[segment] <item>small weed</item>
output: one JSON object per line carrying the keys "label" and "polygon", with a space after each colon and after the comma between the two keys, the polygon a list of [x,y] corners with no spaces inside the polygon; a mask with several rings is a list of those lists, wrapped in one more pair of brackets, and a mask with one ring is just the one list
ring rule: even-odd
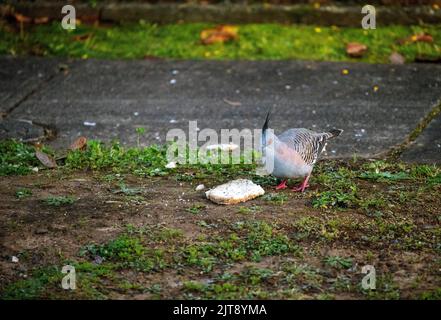
{"label": "small weed", "polygon": [[363,173],[359,175],[359,178],[364,179],[383,182],[388,182],[411,179],[411,177],[408,173],[404,172],[393,173],[389,172],[385,171],[387,172],[369,172]]}
{"label": "small weed", "polygon": [[140,138],[145,132],[145,128],[141,127],[137,127],[139,128],[136,128],[137,138],[137,145],[139,149],[140,146]]}
{"label": "small weed", "polygon": [[47,205],[56,207],[60,206],[73,204],[76,200],[74,197],[68,196],[51,196],[43,200]]}
{"label": "small weed", "polygon": [[243,278],[245,283],[248,283],[252,285],[256,285],[259,284],[272,276],[273,276],[273,271],[270,269],[264,268],[248,267],[241,273],[241,277]]}
{"label": "small weed", "polygon": [[32,195],[32,191],[30,189],[24,188],[20,188],[16,190],[15,194],[16,198],[21,199],[29,197]]}
{"label": "small weed", "polygon": [[115,190],[114,189],[113,193],[123,193],[124,195],[131,196],[138,194],[139,194],[143,191],[139,188],[130,188],[125,185],[126,184],[122,182],[119,184],[119,188],[121,189]]}
{"label": "small weed", "polygon": [[186,209],[186,211],[193,214],[197,214],[201,212],[200,211],[206,208],[206,205],[202,204],[196,204],[192,206],[191,207]]}
{"label": "small weed", "polygon": [[154,249],[145,247],[141,242],[139,238],[126,235],[122,235],[117,238],[103,245],[97,245],[93,244],[85,247],[80,251],[80,255],[99,256],[106,260],[119,263],[121,267],[129,267],[146,272],[157,270],[164,268],[166,265],[164,258],[164,251],[160,249]]}
{"label": "small weed", "polygon": [[356,201],[355,192],[356,188],[354,186],[350,192],[343,192],[338,190],[334,191],[325,191],[317,194],[312,200],[312,204],[314,208],[330,208],[334,207],[339,208],[347,208],[353,206]]}
{"label": "small weed", "polygon": [[351,258],[346,258],[338,256],[329,256],[324,259],[324,263],[334,268],[341,269],[347,269],[351,267],[352,267],[353,261]]}
{"label": "small weed", "polygon": [[288,196],[286,194],[280,193],[272,193],[270,194],[266,194],[263,196],[262,197],[263,200],[271,202],[279,205],[283,205],[284,202],[288,200]]}
{"label": "small weed", "polygon": [[422,293],[419,297],[420,300],[441,300],[441,288],[437,288],[431,291],[427,291]]}
{"label": "small weed", "polygon": [[261,209],[261,207],[259,206],[250,206],[252,207],[240,206],[237,212],[240,214],[248,214],[254,212],[260,211]]}

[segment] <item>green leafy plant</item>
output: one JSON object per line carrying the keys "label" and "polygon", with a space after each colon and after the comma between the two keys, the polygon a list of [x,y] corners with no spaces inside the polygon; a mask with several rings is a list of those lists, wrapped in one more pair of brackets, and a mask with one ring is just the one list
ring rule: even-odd
{"label": "green leafy plant", "polygon": [[16,190],[15,194],[16,198],[21,199],[29,197],[32,195],[32,191],[30,189],[24,188],[20,188]]}
{"label": "green leafy plant", "polygon": [[347,269],[353,266],[353,260],[350,258],[346,258],[338,256],[329,256],[324,259],[325,264],[326,264],[334,268],[341,269]]}
{"label": "green leafy plant", "polygon": [[288,196],[286,194],[282,193],[269,193],[271,194],[266,194],[262,196],[262,199],[276,204],[281,205],[286,201],[288,200]]}

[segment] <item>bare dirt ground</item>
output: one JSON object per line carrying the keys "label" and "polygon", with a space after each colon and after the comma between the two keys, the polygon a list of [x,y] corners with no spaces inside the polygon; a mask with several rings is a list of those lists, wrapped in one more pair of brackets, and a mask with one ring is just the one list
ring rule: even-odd
{"label": "bare dirt ground", "polygon": [[[131,175],[120,175],[82,171],[51,171],[24,176],[4,177],[0,180],[0,242],[1,249],[0,276],[0,296],[6,299],[38,298],[43,299],[128,299],[215,298],[334,299],[386,299],[441,298],[441,205],[439,184],[421,191],[425,184],[405,181],[393,183],[357,181],[362,199],[369,199],[361,205],[336,208],[315,207],[310,203],[322,186],[312,179],[311,189],[302,194],[286,190],[275,193],[272,186],[264,186],[268,195],[239,205],[227,206],[216,205],[205,199],[203,191],[194,191],[200,182],[210,187],[218,182],[207,179],[181,181],[174,176],[143,178]],[[62,266],[69,263],[77,267],[77,290],[61,289]],[[364,265],[374,265],[376,272],[376,290],[363,290],[361,284]],[[73,196],[73,203],[49,203],[46,199],[58,196]],[[30,190],[28,196],[18,199],[16,192],[22,188]],[[18,258],[18,262],[11,261],[13,256]]]}

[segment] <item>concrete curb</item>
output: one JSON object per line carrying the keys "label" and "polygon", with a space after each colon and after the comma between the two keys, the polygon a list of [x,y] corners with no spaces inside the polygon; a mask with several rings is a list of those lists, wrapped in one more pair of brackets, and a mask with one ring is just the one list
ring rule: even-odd
{"label": "concrete curb", "polygon": [[[93,7],[85,3],[75,4],[77,11],[77,17],[81,20],[98,20],[108,22],[135,22],[142,20],[153,23],[200,22],[225,23],[288,23],[303,24],[349,26],[356,27],[360,26],[362,17],[361,6],[323,6],[319,8],[315,8],[309,5],[292,5],[288,6],[282,5],[208,5],[186,4],[154,4],[136,3],[104,3]],[[377,14],[377,25],[401,24],[406,25],[423,23],[434,24],[441,23],[441,10],[437,10],[430,6],[394,7],[387,6],[376,6]],[[9,5],[0,5],[0,15],[7,16],[16,11],[32,18],[45,16],[53,20],[61,19],[61,9],[64,4],[47,2],[27,3],[12,0]]]}

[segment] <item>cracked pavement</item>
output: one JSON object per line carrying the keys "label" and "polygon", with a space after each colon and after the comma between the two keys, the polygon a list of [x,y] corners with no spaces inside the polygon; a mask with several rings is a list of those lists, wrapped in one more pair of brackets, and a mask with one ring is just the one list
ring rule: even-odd
{"label": "cracked pavement", "polygon": [[346,131],[328,146],[327,157],[348,158],[355,155],[368,158],[382,156],[396,146],[405,146],[401,159],[410,162],[441,163],[441,114],[437,114],[413,142],[407,145],[407,138],[434,109],[438,110],[441,102],[441,65],[431,64],[383,65],[341,62],[283,61],[184,61],[162,60],[123,61],[119,60],[74,60],[30,57],[26,58],[0,57],[0,64],[0,139],[13,138],[29,141],[40,140],[50,132],[51,138],[45,142],[55,148],[65,149],[79,136],[106,141],[117,139],[126,145],[137,145],[136,128],[143,127],[147,130],[141,138],[141,144],[164,143],[167,131],[177,127],[188,133],[188,121],[196,119],[199,129],[211,128],[220,133],[220,128],[257,129],[261,127],[268,108],[272,107],[273,115],[270,125],[278,133],[288,128],[305,127],[316,131],[340,128]]}

